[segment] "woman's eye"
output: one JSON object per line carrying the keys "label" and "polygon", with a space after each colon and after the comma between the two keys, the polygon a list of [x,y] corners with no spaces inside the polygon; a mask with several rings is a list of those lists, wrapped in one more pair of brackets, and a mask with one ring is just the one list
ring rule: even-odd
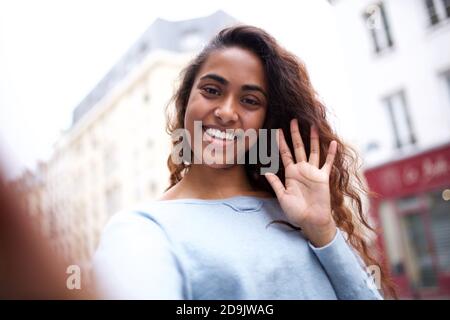
{"label": "woman's eye", "polygon": [[257,105],[260,103],[256,100],[247,98],[243,98],[245,99],[242,99],[242,102],[248,104],[253,105]]}
{"label": "woman's eye", "polygon": [[216,96],[220,95],[219,89],[218,91],[216,88],[210,87],[205,87],[201,89],[206,93],[210,95],[218,95]]}

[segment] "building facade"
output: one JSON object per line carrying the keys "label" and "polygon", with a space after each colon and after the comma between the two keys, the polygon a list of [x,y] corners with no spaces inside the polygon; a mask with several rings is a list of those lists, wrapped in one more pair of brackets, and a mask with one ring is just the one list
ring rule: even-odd
{"label": "building facade", "polygon": [[379,243],[398,285],[400,297],[450,297],[450,203],[448,195],[450,185],[450,0],[415,0],[363,1],[335,0],[330,2],[334,9],[351,85],[353,103],[352,108],[358,119],[358,131],[354,133],[364,157],[365,173],[369,187],[379,195],[371,200],[371,215],[380,231]]}

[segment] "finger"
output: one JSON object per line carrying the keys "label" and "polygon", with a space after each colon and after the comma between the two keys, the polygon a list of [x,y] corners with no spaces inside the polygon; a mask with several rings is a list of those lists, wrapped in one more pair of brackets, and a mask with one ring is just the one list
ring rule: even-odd
{"label": "finger", "polygon": [[277,129],[278,134],[279,150],[281,155],[282,161],[284,165],[285,169],[288,165],[294,164],[294,159],[293,161],[292,155],[288,146],[285,139],[282,129]]}
{"label": "finger", "polygon": [[310,141],[310,150],[309,163],[318,168],[319,166],[320,153],[319,144],[319,137],[317,129],[314,125],[311,126]]}
{"label": "finger", "polygon": [[337,150],[337,143],[334,139],[330,144],[329,147],[325,164],[324,165],[322,168],[323,169],[329,174],[330,174],[333,164]]}
{"label": "finger", "polygon": [[284,186],[283,185],[278,176],[272,173],[269,172],[264,174],[269,183],[274,191],[278,199],[284,194],[285,190]]}
{"label": "finger", "polygon": [[294,118],[295,119],[292,119],[290,124],[292,140],[293,141],[294,151],[295,157],[297,162],[307,161],[306,153],[304,147],[298,124],[298,120]]}

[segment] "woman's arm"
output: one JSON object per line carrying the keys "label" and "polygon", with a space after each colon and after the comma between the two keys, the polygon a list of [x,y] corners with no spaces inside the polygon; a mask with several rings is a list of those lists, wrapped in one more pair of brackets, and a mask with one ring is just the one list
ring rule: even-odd
{"label": "woman's arm", "polygon": [[365,268],[362,264],[362,260],[359,260],[355,253],[347,243],[344,238],[341,231],[338,229],[335,238],[328,244],[322,247],[317,248],[309,241],[309,246],[318,258],[326,272],[335,291],[338,299],[363,299],[361,300],[383,299],[376,287],[377,281],[367,274]]}
{"label": "woman's arm", "polygon": [[273,189],[286,216],[291,223],[301,228],[302,232],[309,241],[310,246],[326,271],[339,299],[378,299],[382,297],[374,290],[364,269],[351,249],[342,236],[341,232],[337,227],[332,214],[330,188],[330,175],[337,150],[337,141],[331,141],[324,165],[319,169],[320,151],[319,135],[316,127],[312,126],[310,133],[310,154],[307,158],[303,142],[298,125],[297,119],[292,119],[290,125],[292,141],[294,148],[295,160],[286,141],[282,130],[278,130],[278,145],[285,171],[285,184],[283,184],[278,176],[272,173],[266,173],[266,177]]}
{"label": "woman's arm", "polygon": [[157,223],[135,212],[122,212],[113,217],[104,230],[100,244],[93,261],[94,274],[101,298],[112,299],[184,299],[183,292],[183,277],[178,261],[164,232]]}

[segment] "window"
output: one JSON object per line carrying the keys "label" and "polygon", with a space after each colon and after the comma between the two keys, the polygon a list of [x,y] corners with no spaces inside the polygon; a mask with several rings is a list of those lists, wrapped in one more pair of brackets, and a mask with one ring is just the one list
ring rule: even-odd
{"label": "window", "polygon": [[440,89],[440,94],[442,97],[441,101],[442,103],[442,116],[447,116],[447,121],[449,120],[450,112],[450,69],[447,69],[447,70],[443,72],[438,74],[439,85]]}
{"label": "window", "polygon": [[404,91],[400,91],[387,97],[383,99],[383,101],[386,107],[392,128],[395,140],[395,146],[399,149],[407,145],[416,144],[416,138],[413,129],[410,116],[409,114]]}
{"label": "window", "polygon": [[434,0],[426,0],[426,6],[431,25],[437,24],[439,21],[438,14],[437,16],[436,8],[434,2]]}
{"label": "window", "polygon": [[431,232],[433,236],[434,246],[438,261],[439,270],[445,272],[450,272],[450,216],[448,208],[448,204],[443,198],[441,189],[429,195],[430,196],[431,212]]}
{"label": "window", "polygon": [[444,83],[444,87],[445,87],[447,92],[447,96],[450,102],[450,70],[448,70],[443,73],[442,74],[443,81]]}
{"label": "window", "polygon": [[143,99],[144,105],[148,104],[150,100],[150,94],[148,92],[144,92],[143,97]]}
{"label": "window", "polygon": [[382,2],[367,7],[363,15],[366,26],[369,32],[372,39],[374,51],[378,53],[385,49],[393,46],[393,42],[389,24],[385,9]]}
{"label": "window", "polygon": [[407,214],[401,215],[403,229],[402,232],[405,236],[406,240],[406,245],[411,261],[414,261],[410,273],[415,287],[434,287],[437,283],[437,277],[433,263],[433,258],[429,241],[426,231],[426,219],[423,212],[419,211]]}
{"label": "window", "polygon": [[425,4],[430,24],[435,25],[439,23],[439,22],[448,18],[450,18],[450,0],[425,0]]}

